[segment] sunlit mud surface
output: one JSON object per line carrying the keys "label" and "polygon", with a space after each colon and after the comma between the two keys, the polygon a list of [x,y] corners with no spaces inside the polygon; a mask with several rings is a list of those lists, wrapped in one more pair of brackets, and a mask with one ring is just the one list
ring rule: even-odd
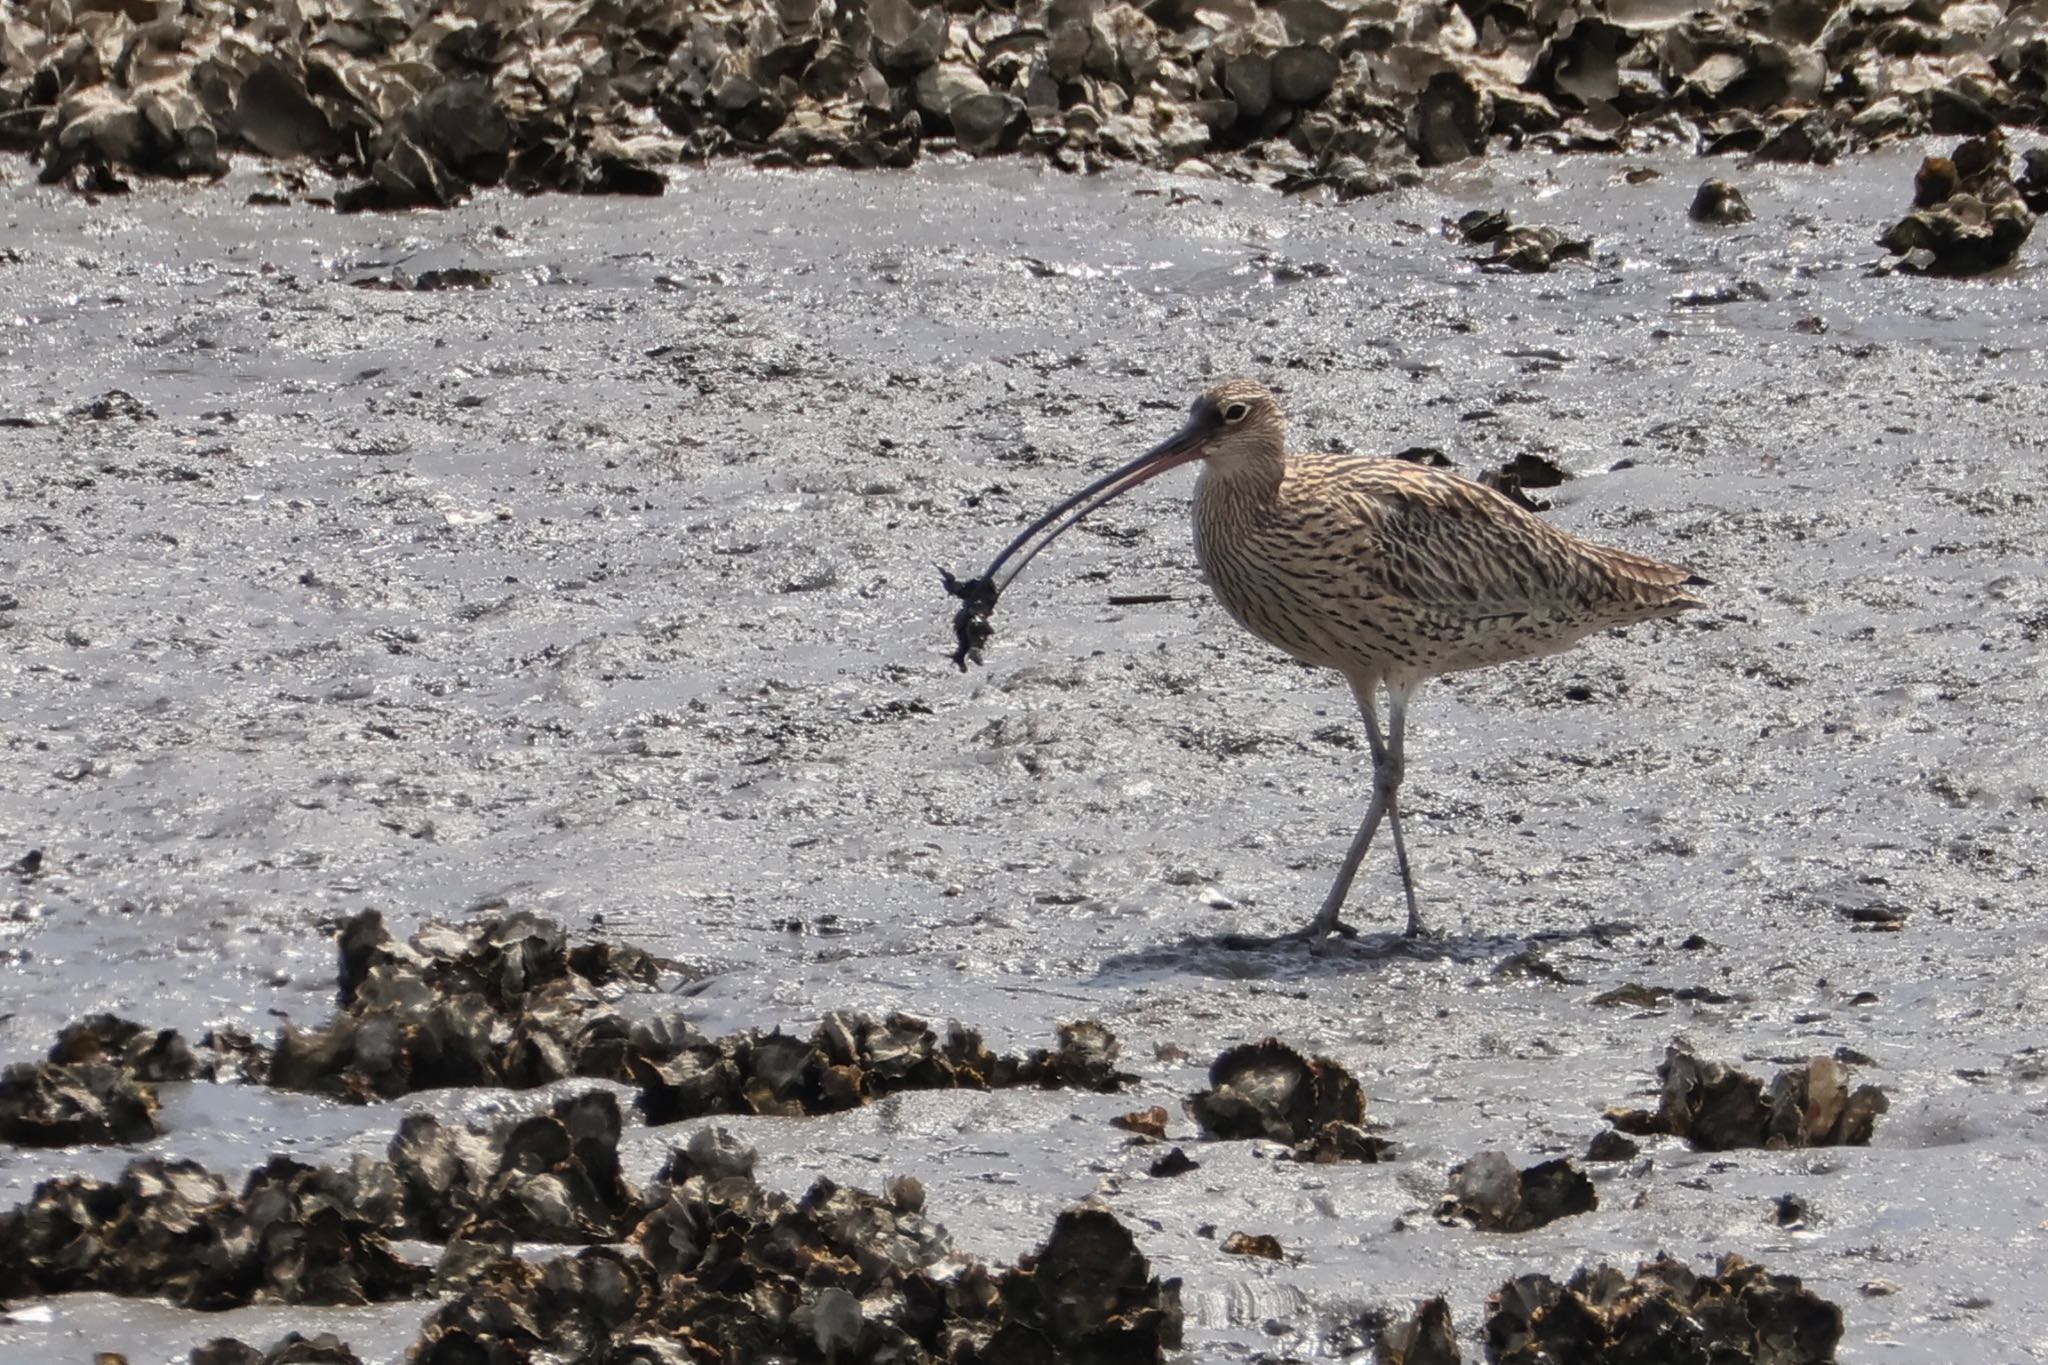
{"label": "sunlit mud surface", "polygon": [[[932,164],[912,174],[690,172],[661,200],[486,197],[447,213],[390,219],[240,203],[247,186],[158,187],[92,205],[0,162],[0,1057],[39,1057],[63,1022],[97,1009],[184,1031],[321,1023],[334,1009],[334,925],[369,906],[403,929],[503,900],[704,973],[661,1001],[712,1033],[856,1009],[961,1018],[1002,1049],[1041,1043],[1062,1019],[1099,1018],[1123,1038],[1132,1092],[907,1093],[835,1117],[716,1120],[760,1147],[762,1180],[795,1191],[820,1173],[870,1189],[908,1172],[964,1251],[1005,1261],[1038,1244],[1058,1210],[1093,1196],[1130,1225],[1157,1273],[1183,1277],[1190,1360],[1339,1354],[1361,1310],[1446,1294],[1470,1360],[1484,1297],[1513,1274],[1738,1251],[1842,1306],[1847,1361],[2048,1360],[2048,1065],[2039,843],[2048,808],[2048,393],[2039,244],[2011,272],[1968,283],[1871,274],[1923,148],[1818,169],[1637,161],[1500,157],[1403,193],[1338,207],[1166,175],[1069,178],[1018,164]],[[1578,476],[1548,494],[1560,526],[1687,564],[1716,581],[1710,611],[1424,689],[1412,713],[1405,811],[1434,938],[1390,952],[1402,910],[1389,856],[1371,857],[1349,913],[1369,934],[1326,955],[1220,947],[1220,935],[1292,930],[1313,910],[1364,806],[1369,761],[1345,689],[1243,636],[1198,583],[1187,536],[1188,474],[1153,483],[1066,539],[1005,596],[985,670],[955,673],[938,566],[976,572],[1024,518],[1172,430],[1204,381],[1244,371],[1281,387],[1298,443],[1373,452],[1436,446],[1468,474],[1534,450]],[[1582,1159],[1606,1106],[1655,1106],[1656,1067],[1674,1036],[1762,1075],[1842,1048],[1891,1099],[1871,1146],[1709,1153],[1650,1138],[1635,1161],[1593,1164],[1599,1209],[1510,1235],[1435,1222],[1449,1169],[1481,1152]],[[275,1150],[316,1162],[381,1151],[404,1113],[524,1114],[564,1092],[438,1091],[359,1108],[248,1086],[169,1086],[163,1136],[140,1149],[0,1150],[0,1203],[61,1172],[109,1176],[137,1151],[200,1159],[233,1182]],[[1275,1142],[1202,1143],[1180,1107],[1219,1050],[1273,1034],[1356,1075],[1393,1163],[1300,1166]],[[80,1295],[0,1317],[0,1358],[174,1360],[205,1338],[336,1330],[368,1360],[396,1360],[431,1305],[197,1313]],[[1442,222],[1475,207],[1593,237],[1591,259],[1532,275],[1484,273]],[[1109,1119],[1156,1102],[1200,1169],[1166,1179]],[[1684,212],[1708,172],[1738,181],[1756,221],[1708,229]],[[643,1179],[698,1123],[626,1130],[629,1175]],[[457,266],[491,272],[491,287],[427,292],[355,287]],[[1237,1231],[1278,1237],[1281,1261],[1220,1254]],[[1611,1006],[1593,998],[1630,983],[1678,992]]]}

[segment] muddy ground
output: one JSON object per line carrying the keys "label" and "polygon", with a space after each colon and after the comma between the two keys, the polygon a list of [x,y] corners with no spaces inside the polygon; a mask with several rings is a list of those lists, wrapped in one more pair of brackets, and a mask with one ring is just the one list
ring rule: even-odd
{"label": "muddy ground", "polygon": [[[323,1020],[332,1011],[334,922],[371,905],[404,927],[500,900],[680,959],[704,975],[672,999],[708,1030],[808,1022],[840,1006],[962,1018],[1002,1046],[1043,1043],[1056,1019],[1100,1018],[1127,1041],[1136,1094],[909,1094],[835,1118],[735,1120],[775,1185],[919,1175],[932,1213],[972,1253],[1006,1259],[1039,1243],[1056,1210],[1093,1195],[1131,1224],[1156,1269],[1185,1279],[1191,1360],[1340,1355],[1362,1310],[1447,1293],[1471,1359],[1482,1299],[1511,1273],[1733,1250],[1800,1277],[1846,1311],[1846,1361],[2048,1360],[2048,1075],[2038,839],[2048,804],[2042,247],[1977,283],[1873,275],[1874,234],[1908,204],[1916,146],[1826,169],[1506,156],[1345,207],[1142,171],[1075,179],[1020,164],[932,163],[912,173],[689,171],[659,200],[481,198],[452,212],[385,219],[243,203],[257,176],[89,203],[0,161],[0,866],[39,848],[39,869],[0,874],[1,1057],[39,1056],[60,1023],[95,1008],[185,1030]],[[1244,371],[1283,387],[1299,442],[1375,452],[1438,446],[1468,472],[1535,450],[1580,476],[1550,494],[1561,526],[1688,563],[1717,581],[1711,611],[1426,689],[1413,714],[1406,802],[1432,941],[1233,952],[1217,935],[1291,929],[1313,909],[1363,807],[1368,761],[1344,690],[1244,637],[1204,595],[1187,541],[1187,476],[1156,483],[1060,544],[1004,602],[987,670],[956,674],[936,566],[977,570],[1025,516],[1170,430],[1205,379]],[[1600,1210],[1511,1237],[1431,1220],[1449,1166],[1490,1147],[1524,1162],[1583,1151],[1605,1105],[1645,1103],[1675,1035],[1754,1070],[1850,1048],[1893,1101],[1871,1148],[1699,1155],[1670,1140],[1601,1173]],[[1178,1107],[1221,1047],[1271,1033],[1344,1062],[1401,1156],[1390,1166],[1295,1167],[1259,1143],[1190,1147],[1202,1169],[1164,1180],[1106,1119],[1142,1103]],[[309,1161],[380,1149],[403,1112],[524,1113],[547,1095],[446,1092],[364,1109],[237,1086],[169,1087],[164,1152],[236,1173],[283,1149]],[[212,1335],[336,1329],[368,1359],[394,1360],[427,1307],[194,1314],[93,1296],[19,1308],[0,1328],[6,1358],[173,1360]],[[1440,224],[1473,206],[1594,236],[1593,262],[1534,276],[1481,272]],[[0,1151],[0,1200],[58,1172],[113,1173],[131,1150]],[[1710,230],[1683,213],[1707,170],[1736,175],[1758,219]],[[1401,915],[1389,859],[1371,859],[1351,917],[1389,934]],[[422,292],[359,287],[453,266],[492,272],[492,288]],[[1590,1003],[1628,982],[1705,990],[1647,1010]],[[643,1175],[694,1124],[627,1135]],[[1283,1262],[1221,1255],[1237,1230],[1279,1236]],[[1789,1230],[1772,1213],[1790,1193],[1817,1216]]]}

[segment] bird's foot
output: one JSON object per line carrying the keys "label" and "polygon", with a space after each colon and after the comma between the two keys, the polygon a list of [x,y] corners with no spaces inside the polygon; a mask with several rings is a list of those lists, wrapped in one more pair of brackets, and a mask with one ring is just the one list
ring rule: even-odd
{"label": "bird's foot", "polygon": [[1316,922],[1285,937],[1289,940],[1305,941],[1312,956],[1321,956],[1328,951],[1336,939],[1356,940],[1361,932],[1356,927],[1337,919],[1326,926]]}

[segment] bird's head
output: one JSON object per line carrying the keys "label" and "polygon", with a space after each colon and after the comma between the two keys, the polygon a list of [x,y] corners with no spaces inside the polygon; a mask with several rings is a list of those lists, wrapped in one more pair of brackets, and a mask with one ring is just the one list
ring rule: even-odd
{"label": "bird's head", "polygon": [[1222,381],[1204,392],[1193,404],[1188,424],[1176,441],[1192,436],[1209,468],[1224,476],[1240,468],[1269,464],[1284,457],[1287,424],[1275,396],[1262,384],[1252,379],[1234,378]]}
{"label": "bird's head", "polygon": [[[1124,466],[1091,483],[1027,525],[978,578],[962,581],[944,574],[948,591],[964,600],[954,623],[960,648],[954,659],[963,669],[988,638],[988,619],[998,596],[1037,554],[1084,518],[1128,490],[1174,468],[1201,460],[1209,473],[1225,478],[1261,473],[1275,479],[1285,454],[1286,426],[1278,402],[1265,386],[1251,379],[1232,378],[1212,386],[1193,402],[1187,422],[1179,432]],[[1007,563],[1010,572],[998,578]]]}

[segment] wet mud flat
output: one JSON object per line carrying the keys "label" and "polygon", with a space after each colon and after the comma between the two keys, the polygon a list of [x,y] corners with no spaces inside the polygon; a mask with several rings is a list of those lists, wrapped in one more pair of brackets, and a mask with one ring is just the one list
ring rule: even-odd
{"label": "wet mud flat", "polygon": [[[1919,145],[1822,169],[1673,159],[1502,157],[1347,206],[1149,172],[1070,179],[1016,164],[932,163],[902,174],[690,172],[660,201],[479,199],[442,215],[368,220],[158,184],[93,204],[0,161],[0,479],[4,1057],[43,1059],[61,1026],[98,1009],[187,1036],[316,1028],[336,1014],[335,934],[366,907],[395,930],[525,910],[676,965],[657,987],[615,985],[617,1009],[727,1038],[749,1028],[809,1036],[833,1010],[959,1020],[1009,1056],[1094,1020],[1121,1039],[1122,1091],[922,1089],[827,1113],[623,1121],[620,1178],[650,1187],[672,1151],[715,1124],[755,1149],[761,1186],[797,1199],[821,1177],[877,1197],[906,1174],[959,1250],[995,1267],[1040,1251],[1063,1210],[1094,1199],[1180,1294],[1187,1358],[1336,1358],[1441,1294],[1466,1359],[1485,1359],[1486,1302],[1512,1279],[1540,1306],[1584,1266],[1631,1275],[1662,1251],[1703,1277],[1731,1252],[1841,1308],[1844,1360],[2040,1359],[2048,1329],[2030,1286],[2047,1219],[2038,883],[2044,634],[2040,247],[1972,282],[1878,274],[1875,237],[1911,206]],[[1469,473],[1535,453],[1575,476],[1535,493],[1563,526],[1691,565],[1718,583],[1709,613],[1425,690],[1409,746],[1412,848],[1439,938],[1416,949],[1226,950],[1220,935],[1291,929],[1319,895],[1363,805],[1367,756],[1342,690],[1242,639],[1193,578],[1182,485],[1153,488],[1066,541],[1007,596],[985,672],[956,674],[935,567],[974,568],[1027,516],[1174,425],[1204,379],[1243,371],[1277,384],[1304,444],[1441,451]],[[132,1160],[197,1161],[234,1187],[281,1151],[315,1167],[378,1159],[414,1110],[454,1130],[546,1115],[592,1083],[427,1090],[359,1102],[220,1079],[158,1084],[162,1134],[134,1143],[0,1148],[7,1205],[57,1177],[116,1182]],[[396,1359],[443,1299],[201,1312],[97,1293],[9,1299],[0,1352],[173,1361],[208,1339],[333,1330],[365,1359]],[[1187,1107],[1225,1051],[1272,1036],[1355,1077],[1388,1160],[1297,1161],[1295,1137],[1205,1137]],[[1881,1087],[1889,1103],[1863,1145],[1701,1148],[1664,1109],[1659,1071],[1676,1039],[1757,1079],[1760,1135],[1800,1129],[1772,1086]],[[1483,208],[1591,243],[1544,274],[1488,269],[1447,222]],[[1754,220],[1708,228],[1685,214],[1709,169],[1740,185]],[[1371,862],[1350,913],[1372,927],[1399,923],[1392,869]],[[1163,1138],[1116,1123],[1159,1106]],[[1153,1173],[1174,1145],[1195,1168]]]}

